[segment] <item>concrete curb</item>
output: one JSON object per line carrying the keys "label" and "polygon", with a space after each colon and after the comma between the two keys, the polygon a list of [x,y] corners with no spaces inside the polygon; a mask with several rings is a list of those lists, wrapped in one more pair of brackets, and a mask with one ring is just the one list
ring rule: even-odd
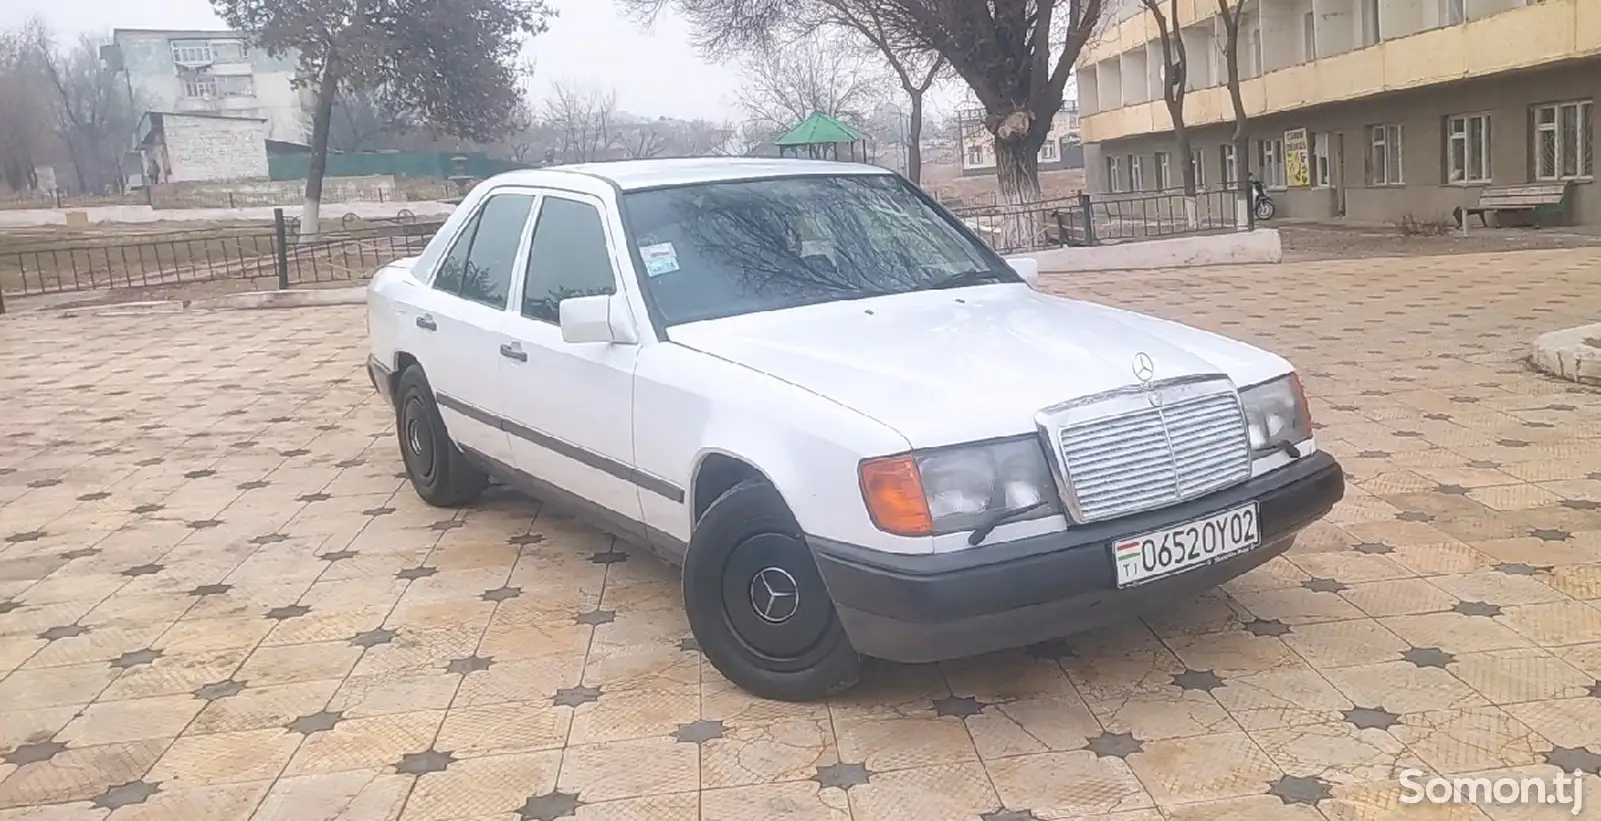
{"label": "concrete curb", "polygon": [[1534,340],[1531,362],[1536,369],[1551,375],[1581,384],[1601,386],[1601,322],[1542,334]]}
{"label": "concrete curb", "polygon": [[1282,238],[1276,229],[1259,228],[1252,231],[1166,238],[1088,247],[1054,249],[1017,254],[1038,259],[1041,273],[1086,273],[1100,271],[1147,270],[1245,264],[1277,264],[1283,260]]}
{"label": "concrete curb", "polygon": [[247,310],[366,304],[366,286],[346,288],[260,291],[186,300],[148,301],[70,308],[56,312],[56,316],[67,317],[98,315],[107,316],[154,313],[169,313],[187,310]]}

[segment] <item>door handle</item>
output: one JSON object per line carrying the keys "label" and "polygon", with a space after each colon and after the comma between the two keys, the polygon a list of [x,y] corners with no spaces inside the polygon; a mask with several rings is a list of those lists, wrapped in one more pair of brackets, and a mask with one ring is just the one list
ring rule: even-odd
{"label": "door handle", "polygon": [[519,345],[515,343],[501,344],[499,349],[501,356],[521,362],[526,362],[528,358],[527,353],[521,349]]}
{"label": "door handle", "polygon": [[433,331],[437,330],[437,324],[433,318],[429,315],[423,315],[416,318],[415,323],[417,327],[429,331]]}

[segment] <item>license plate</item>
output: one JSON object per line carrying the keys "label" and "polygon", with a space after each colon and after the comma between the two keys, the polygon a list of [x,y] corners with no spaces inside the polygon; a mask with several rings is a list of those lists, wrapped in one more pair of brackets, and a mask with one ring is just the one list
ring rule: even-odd
{"label": "license plate", "polygon": [[1257,504],[1253,503],[1171,528],[1121,540],[1113,545],[1118,587],[1132,586],[1209,564],[1225,557],[1256,547],[1260,542]]}

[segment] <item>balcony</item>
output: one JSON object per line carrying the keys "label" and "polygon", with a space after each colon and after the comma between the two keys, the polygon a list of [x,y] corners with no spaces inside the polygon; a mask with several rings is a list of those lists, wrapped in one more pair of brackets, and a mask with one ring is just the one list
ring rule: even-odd
{"label": "balcony", "polygon": [[[1482,5],[1468,5],[1465,23],[1419,30],[1391,38],[1385,24],[1407,31],[1393,4],[1380,7],[1380,29],[1385,35],[1376,44],[1330,54],[1349,41],[1337,37],[1335,28],[1315,27],[1307,39],[1270,37],[1277,47],[1259,55],[1241,54],[1242,67],[1260,59],[1267,73],[1241,82],[1241,92],[1248,115],[1257,116],[1529,68],[1601,54],[1601,3],[1594,0],[1552,0],[1477,17],[1472,10],[1490,8]],[[1171,130],[1172,123],[1161,101],[1116,106],[1103,99],[1093,102],[1095,114],[1083,117],[1083,138],[1088,143]],[[1184,115],[1189,126],[1197,126],[1232,121],[1233,113],[1226,88],[1220,85],[1188,92]],[[1269,35],[1295,21],[1282,17],[1274,24],[1274,9],[1296,9],[1307,1],[1283,0],[1269,5],[1256,30],[1268,27]],[[1114,46],[1108,43],[1080,62],[1099,60],[1097,89],[1105,95],[1105,65],[1116,62],[1119,55],[1101,53]],[[1301,49],[1320,58],[1288,65],[1294,49]],[[1118,27],[1117,43],[1133,36],[1123,30],[1143,22],[1135,17]],[[1323,9],[1347,5],[1339,0],[1314,0],[1321,15]],[[1197,1],[1194,5],[1215,8],[1214,4]],[[1505,6],[1509,0],[1487,0]],[[1419,19],[1417,27],[1430,21]],[[1136,50],[1144,52],[1142,40]]]}

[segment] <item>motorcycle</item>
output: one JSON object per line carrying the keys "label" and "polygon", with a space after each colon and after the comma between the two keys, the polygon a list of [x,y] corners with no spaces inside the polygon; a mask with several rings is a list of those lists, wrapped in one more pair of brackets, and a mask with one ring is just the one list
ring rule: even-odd
{"label": "motorcycle", "polygon": [[1252,208],[1256,219],[1263,221],[1271,220],[1276,215],[1276,204],[1267,193],[1265,188],[1259,180],[1252,179],[1250,183],[1253,194]]}

